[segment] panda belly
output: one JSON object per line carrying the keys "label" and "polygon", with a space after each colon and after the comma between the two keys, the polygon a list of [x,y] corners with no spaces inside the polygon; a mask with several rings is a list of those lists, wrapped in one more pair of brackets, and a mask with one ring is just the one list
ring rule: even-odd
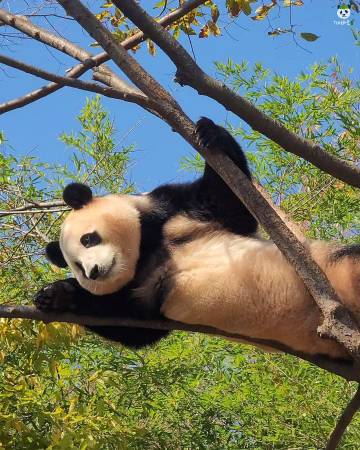
{"label": "panda belly", "polygon": [[295,350],[310,354],[326,354],[332,357],[341,357],[345,355],[341,347],[335,342],[317,337],[316,329],[321,320],[319,312],[303,283],[275,245],[268,241],[237,236],[221,232],[214,232],[209,236],[205,236],[173,250],[172,255],[173,273],[170,290],[162,306],[162,312],[167,318],[191,324],[211,326],[227,332],[255,338],[278,341]]}

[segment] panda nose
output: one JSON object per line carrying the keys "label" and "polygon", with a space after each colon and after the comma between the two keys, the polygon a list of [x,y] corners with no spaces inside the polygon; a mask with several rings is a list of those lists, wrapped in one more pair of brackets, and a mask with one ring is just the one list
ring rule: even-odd
{"label": "panda nose", "polygon": [[92,269],[89,275],[90,280],[91,279],[94,280],[99,276],[99,269],[97,263]]}

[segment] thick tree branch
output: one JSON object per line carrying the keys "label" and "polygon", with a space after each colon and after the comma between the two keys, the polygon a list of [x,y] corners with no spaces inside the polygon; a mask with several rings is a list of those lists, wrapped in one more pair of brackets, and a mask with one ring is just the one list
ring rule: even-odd
{"label": "thick tree branch", "polygon": [[326,447],[326,450],[336,450],[347,427],[356,413],[360,408],[360,384],[352,400],[347,405],[336,426],[331,435]]}
{"label": "thick tree branch", "polygon": [[33,307],[14,305],[0,305],[0,318],[15,318],[35,320],[39,320],[46,323],[55,322],[62,322],[73,323],[81,325],[94,325],[147,328],[161,330],[197,332],[222,337],[244,341],[250,344],[260,345],[273,348],[290,354],[313,364],[328,371],[340,376],[349,381],[360,381],[360,374],[355,368],[353,364],[310,355],[295,351],[278,342],[274,341],[254,338],[238,334],[228,333],[215,328],[199,325],[191,325],[184,323],[165,319],[149,321],[130,319],[126,318],[102,317],[95,317],[82,315],[78,315],[71,313],[45,313]]}
{"label": "thick tree branch", "polygon": [[[0,104],[0,115],[7,112],[21,107],[36,101],[64,87],[64,84],[51,83],[25,95],[7,102]],[[158,23],[165,27],[175,22],[183,17],[191,11],[205,2],[207,0],[189,0],[178,8],[162,18]],[[87,71],[104,63],[109,60],[109,56],[105,51],[100,54],[88,59],[82,64],[77,65],[67,73],[67,77],[72,78],[77,78]],[[146,37],[143,32],[139,32],[124,40],[121,44],[126,50],[130,49],[138,45],[146,39]],[[114,77],[107,70],[99,75],[99,71],[94,73],[94,79],[102,82],[110,87],[114,87]],[[8,23],[11,25],[19,22],[11,18],[12,23]],[[76,47],[82,51],[77,54],[82,56],[84,51],[79,47]],[[16,18],[19,16],[12,16]]]}
{"label": "thick tree branch", "polygon": [[112,98],[119,99],[137,104],[149,110],[151,109],[151,101],[143,94],[138,91],[131,91],[127,89],[123,91],[109,87],[104,87],[98,84],[61,76],[55,74],[14,59],[4,55],[0,55],[0,63],[4,64],[43,79],[49,80],[65,86],[69,86],[78,89],[93,92]]}
{"label": "thick tree branch", "polygon": [[286,150],[307,160],[323,171],[355,187],[360,187],[360,168],[332,155],[319,146],[298,136],[279,122],[269,117],[244,98],[234,92],[222,83],[204,73],[183,47],[165,30],[154,21],[141,7],[135,0],[114,0],[113,2],[127,17],[156,43],[167,55],[173,62],[177,68],[177,78],[180,84],[191,86],[201,94],[212,98],[237,115],[250,125],[253,129],[263,134]]}

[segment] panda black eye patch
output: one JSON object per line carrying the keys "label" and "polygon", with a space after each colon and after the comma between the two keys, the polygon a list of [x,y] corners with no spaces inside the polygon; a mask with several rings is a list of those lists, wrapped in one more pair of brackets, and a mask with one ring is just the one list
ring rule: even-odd
{"label": "panda black eye patch", "polygon": [[101,238],[97,232],[95,231],[93,232],[84,234],[80,239],[81,244],[86,248],[89,248],[97,245],[101,243]]}

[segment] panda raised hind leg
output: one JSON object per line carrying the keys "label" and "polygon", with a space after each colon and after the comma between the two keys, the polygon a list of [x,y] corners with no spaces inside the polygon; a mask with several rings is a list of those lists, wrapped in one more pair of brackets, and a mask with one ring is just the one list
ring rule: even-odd
{"label": "panda raised hind leg", "polygon": [[[233,192],[218,174],[206,163],[203,175],[200,180],[200,197],[206,199],[209,209],[218,222],[226,229],[236,234],[245,235],[251,235],[256,233],[258,229],[258,223],[255,218],[241,201]],[[241,147],[231,134],[224,128],[216,124],[211,120],[203,116],[196,124],[196,131],[199,143],[206,151],[212,148],[216,148],[226,154],[247,177],[251,180],[251,174],[246,157]]]}

